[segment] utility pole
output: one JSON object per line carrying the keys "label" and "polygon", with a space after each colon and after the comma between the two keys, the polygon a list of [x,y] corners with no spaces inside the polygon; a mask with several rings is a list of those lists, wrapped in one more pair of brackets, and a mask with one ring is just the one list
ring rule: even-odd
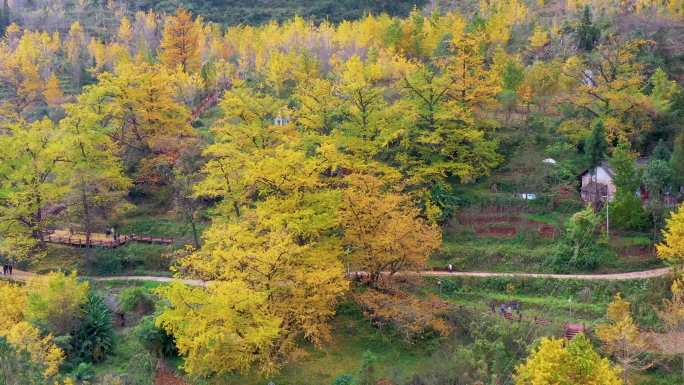
{"label": "utility pole", "polygon": [[607,198],[606,200],[606,231],[607,237],[609,240],[610,236],[609,219],[609,202]]}
{"label": "utility pole", "polygon": [[610,236],[609,219],[609,197],[608,195],[601,197],[605,199],[605,204],[606,212],[605,210],[606,216],[606,235],[609,240]]}

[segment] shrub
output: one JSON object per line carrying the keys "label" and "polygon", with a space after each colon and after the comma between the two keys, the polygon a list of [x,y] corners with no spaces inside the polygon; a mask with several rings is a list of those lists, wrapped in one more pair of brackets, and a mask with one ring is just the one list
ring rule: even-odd
{"label": "shrub", "polygon": [[559,272],[563,272],[577,270],[593,270],[611,257],[611,251],[604,245],[598,243],[597,230],[602,218],[595,213],[591,207],[587,206],[585,209],[576,213],[568,220],[563,238],[555,253],[548,258],[546,262],[555,270]]}
{"label": "shrub", "polygon": [[415,342],[416,340],[448,335],[452,332],[452,328],[444,319],[448,305],[435,297],[422,300],[401,292],[390,293],[374,289],[369,289],[354,296],[361,307],[365,315],[372,320],[375,325],[380,327],[389,326],[395,330],[407,342]]}
{"label": "shrub", "polygon": [[119,303],[122,310],[128,312],[137,312],[141,314],[148,314],[154,310],[155,305],[153,297],[149,291],[143,287],[133,287],[124,289],[119,296]]}
{"label": "shrub", "polygon": [[45,370],[36,363],[32,361],[29,352],[25,351],[18,351],[3,338],[0,336],[0,384],[7,385],[41,385],[45,383],[42,373]]}
{"label": "shrub", "polygon": [[332,385],[353,385],[354,381],[353,376],[348,374],[344,374],[337,376],[333,382]]}
{"label": "shrub", "polygon": [[604,245],[596,244],[589,245],[583,248],[581,252],[576,253],[574,248],[565,241],[556,247],[556,252],[549,257],[545,262],[556,272],[565,272],[594,270],[599,266],[614,258],[613,252]]}
{"label": "shrub", "polygon": [[79,359],[91,362],[102,362],[112,350],[113,346],[114,337],[111,314],[104,301],[101,297],[91,292],[82,308],[83,318],[80,326],[74,335],[71,343],[73,351]]}
{"label": "shrub", "polygon": [[77,380],[82,381],[86,381],[91,380],[94,376],[94,372],[92,364],[88,363],[82,362],[72,371],[71,375]]}
{"label": "shrub", "polygon": [[69,334],[78,329],[81,316],[81,307],[85,303],[90,285],[86,282],[79,282],[75,272],[69,275],[59,272],[31,277],[27,285],[28,301],[25,316],[30,322],[47,330],[57,336]]}
{"label": "shrub", "polygon": [[375,365],[377,361],[377,356],[369,351],[364,351],[361,361],[361,366],[359,372],[357,385],[375,385],[377,379],[377,375]]}
{"label": "shrub", "polygon": [[177,355],[177,350],[173,338],[164,331],[156,326],[154,320],[154,316],[148,316],[143,318],[139,324],[135,328],[134,333],[138,339],[145,347],[149,351],[158,357],[171,357]]}
{"label": "shrub", "polygon": [[167,271],[169,266],[170,261],[166,256],[170,249],[169,246],[150,244],[131,243],[123,246],[112,249],[95,250],[91,253],[86,255],[87,262],[86,265],[87,269],[98,275],[111,275],[129,271],[142,270]]}

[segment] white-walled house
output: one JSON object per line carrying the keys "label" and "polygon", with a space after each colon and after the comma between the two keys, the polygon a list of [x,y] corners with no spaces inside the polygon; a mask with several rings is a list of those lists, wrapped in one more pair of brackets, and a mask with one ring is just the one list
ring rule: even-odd
{"label": "white-walled house", "polygon": [[[580,175],[581,181],[581,189],[580,187],[581,198],[584,202],[596,204],[597,203],[605,202],[607,196],[608,201],[612,201],[616,192],[616,187],[614,182],[615,171],[604,161],[599,164],[595,169],[587,169]],[[678,203],[678,194],[668,194],[663,197],[663,202],[666,207],[676,207]],[[649,193],[641,186],[635,193],[641,200],[644,205],[649,201]],[[645,167],[649,158],[640,158],[635,161],[636,168]]]}
{"label": "white-walled house", "polygon": [[616,187],[614,183],[614,171],[606,162],[602,162],[595,168],[586,170],[580,175],[581,181],[581,186],[580,191],[582,200],[586,202],[604,202],[607,196],[608,201],[612,201],[616,192]]}

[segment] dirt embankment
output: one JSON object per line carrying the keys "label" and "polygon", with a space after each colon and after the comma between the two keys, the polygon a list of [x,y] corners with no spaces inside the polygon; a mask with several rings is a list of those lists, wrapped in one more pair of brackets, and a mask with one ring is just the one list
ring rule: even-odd
{"label": "dirt embankment", "polygon": [[546,223],[525,218],[523,213],[518,210],[512,209],[506,212],[499,209],[494,208],[475,211],[465,211],[458,214],[452,226],[462,229],[471,229],[477,236],[488,237],[514,237],[520,233],[529,232],[535,233],[544,238],[556,238],[560,233],[559,229],[552,225]]}

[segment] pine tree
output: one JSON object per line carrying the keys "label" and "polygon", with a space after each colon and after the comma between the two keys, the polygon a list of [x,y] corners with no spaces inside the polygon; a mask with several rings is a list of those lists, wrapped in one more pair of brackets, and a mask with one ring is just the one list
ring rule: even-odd
{"label": "pine tree", "polygon": [[583,50],[590,51],[594,48],[600,37],[600,29],[594,25],[592,18],[592,14],[590,6],[586,5],[583,10],[579,24],[576,31],[578,38],[578,47]]}
{"label": "pine tree", "polygon": [[2,8],[0,10],[0,37],[4,35],[7,28],[10,25],[11,21],[10,9],[9,7],[8,0],[4,0]]}
{"label": "pine tree", "polygon": [[660,139],[657,144],[652,153],[652,157],[650,158],[663,161],[669,161],[671,156],[670,150],[667,147],[667,146],[663,140],[664,139]]}
{"label": "pine tree", "polygon": [[595,124],[590,134],[585,143],[585,154],[588,165],[589,168],[593,169],[596,167],[605,159],[608,147],[603,122],[599,120]]}
{"label": "pine tree", "polygon": [[647,218],[640,199],[635,195],[640,186],[640,174],[635,166],[634,156],[630,152],[627,144],[620,144],[614,151],[609,163],[615,172],[614,181],[616,187],[616,191],[614,199],[610,206],[610,213],[611,221],[619,228],[637,230],[646,226]]}
{"label": "pine tree", "polygon": [[675,186],[677,189],[684,184],[684,130],[681,130],[675,137],[673,145],[673,149],[672,154],[670,160],[670,165],[673,171]]}

